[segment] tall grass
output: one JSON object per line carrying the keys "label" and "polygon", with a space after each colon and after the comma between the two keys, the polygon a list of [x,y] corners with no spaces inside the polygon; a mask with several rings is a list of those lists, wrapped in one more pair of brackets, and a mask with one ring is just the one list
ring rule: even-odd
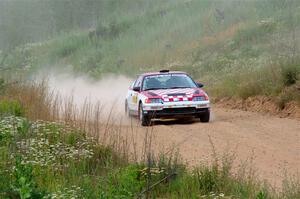
{"label": "tall grass", "polygon": [[224,97],[231,97],[245,99],[256,96],[266,96],[271,97],[278,102],[278,109],[284,109],[286,104],[290,102],[296,102],[300,105],[299,96],[299,70],[300,68],[298,64],[294,65],[287,62],[285,63],[281,63],[281,65],[270,65],[267,67],[261,68],[254,70],[250,70],[241,72],[239,71],[228,76],[228,78],[218,83],[210,90],[212,94],[217,100]]}

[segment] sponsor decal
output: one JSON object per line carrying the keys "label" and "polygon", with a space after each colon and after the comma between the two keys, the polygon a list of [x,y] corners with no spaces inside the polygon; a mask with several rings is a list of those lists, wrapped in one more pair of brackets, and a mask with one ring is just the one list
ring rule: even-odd
{"label": "sponsor decal", "polygon": [[195,89],[191,88],[185,88],[181,89],[163,89],[152,91],[151,92],[159,96],[161,96],[164,102],[170,102],[187,101],[192,101],[193,94],[195,91]]}
{"label": "sponsor decal", "polygon": [[149,95],[154,96],[159,96],[157,94],[152,92],[148,92]]}
{"label": "sponsor decal", "polygon": [[132,102],[135,104],[137,104],[138,99],[137,101],[138,98],[137,95],[133,95],[135,96],[132,96]]}
{"label": "sponsor decal", "polygon": [[186,74],[156,74],[158,75],[154,75],[146,76],[145,79],[158,78],[163,77],[174,76],[172,77],[177,76],[183,77],[182,76],[186,77]]}

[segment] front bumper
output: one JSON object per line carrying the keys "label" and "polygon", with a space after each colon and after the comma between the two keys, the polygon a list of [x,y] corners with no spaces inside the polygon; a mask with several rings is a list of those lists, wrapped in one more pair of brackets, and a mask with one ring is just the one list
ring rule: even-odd
{"label": "front bumper", "polygon": [[191,101],[187,101],[189,102],[170,102],[162,104],[147,104],[143,105],[143,110],[145,115],[153,118],[174,117],[196,116],[206,113],[210,111],[210,105],[209,101],[201,101],[197,102]]}

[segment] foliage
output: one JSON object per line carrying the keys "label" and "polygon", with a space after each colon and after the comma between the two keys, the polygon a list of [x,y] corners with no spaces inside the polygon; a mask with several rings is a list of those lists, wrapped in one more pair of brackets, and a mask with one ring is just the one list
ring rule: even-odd
{"label": "foliage", "polygon": [[105,185],[103,181],[98,185],[102,188],[102,193],[101,197],[104,198],[132,198],[142,191],[143,187],[145,187],[145,180],[140,178],[139,178],[141,166],[131,165],[130,166],[114,171],[108,175],[108,183]]}
{"label": "foliage", "polygon": [[[91,184],[97,182],[103,174],[102,168],[112,166],[111,170],[121,162],[120,158],[115,163],[116,155],[107,147],[96,144],[94,140],[88,137],[80,131],[59,123],[39,121],[29,123],[26,119],[13,116],[5,117],[0,120],[0,179],[5,181],[0,183],[0,195],[12,195],[12,197],[29,198],[84,198],[86,194],[93,195],[93,199],[97,193]],[[82,175],[87,177],[85,182],[90,184],[81,183]],[[15,173],[11,178],[8,173]],[[7,190],[7,186],[12,188]],[[83,190],[81,186],[87,189]]]}
{"label": "foliage", "polygon": [[18,156],[17,158],[16,156],[16,161],[14,170],[14,174],[15,182],[13,182],[12,189],[21,199],[26,199],[33,198],[37,199],[39,198],[43,198],[43,193],[38,192],[36,183],[34,180],[33,171],[33,167],[29,164],[24,164],[20,156]]}
{"label": "foliage", "polygon": [[59,39],[55,41],[55,47],[51,53],[54,58],[58,59],[67,57],[71,55],[77,50],[85,46],[89,42],[87,39],[86,35],[76,34],[72,34],[74,35],[68,35],[66,36],[62,35]]}
{"label": "foliage", "polygon": [[268,198],[267,195],[264,191],[261,191],[257,194],[256,199],[267,199]]}
{"label": "foliage", "polygon": [[5,87],[5,83],[4,79],[0,77],[0,95],[3,94]]}
{"label": "foliage", "polygon": [[282,70],[282,74],[283,82],[285,86],[290,86],[296,83],[299,78],[300,70],[300,65],[289,65],[285,67]]}
{"label": "foliage", "polygon": [[261,68],[240,72],[242,71],[237,71],[226,78],[221,82],[215,85],[211,90],[214,96],[221,97],[237,97],[242,99],[246,99],[253,96],[269,96],[278,98],[278,106],[280,109],[284,109],[287,103],[293,101],[299,101],[298,83],[299,73],[299,69],[298,65],[291,65],[284,63],[280,65],[272,65]]}
{"label": "foliage", "polygon": [[24,116],[25,112],[25,110],[19,102],[14,100],[9,100],[3,99],[5,100],[0,100],[0,116],[6,115],[23,116]]}
{"label": "foliage", "polygon": [[270,19],[266,20],[264,20],[258,24],[250,25],[247,26],[247,28],[239,30],[236,35],[235,35],[233,40],[235,44],[235,45],[239,45],[247,43],[255,44],[256,42],[260,42],[265,39],[267,39],[267,36],[275,30],[276,26],[275,22]]}
{"label": "foliage", "polygon": [[115,39],[120,36],[120,34],[126,31],[129,27],[129,25],[124,22],[125,23],[118,24],[115,22],[113,21],[107,25],[100,23],[97,26],[95,32],[95,36],[100,38],[107,39]]}

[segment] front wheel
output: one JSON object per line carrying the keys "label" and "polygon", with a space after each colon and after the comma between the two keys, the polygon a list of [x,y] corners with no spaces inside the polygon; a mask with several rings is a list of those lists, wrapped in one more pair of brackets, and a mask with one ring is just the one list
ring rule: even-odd
{"label": "front wheel", "polygon": [[209,111],[205,112],[205,113],[200,115],[199,118],[200,116],[200,121],[203,123],[208,123],[210,120],[210,111]]}
{"label": "front wheel", "polygon": [[128,102],[126,100],[125,103],[125,114],[128,118],[129,117],[131,116],[130,111],[128,106]]}
{"label": "front wheel", "polygon": [[139,108],[139,120],[141,121],[141,125],[144,126],[149,126],[151,125],[151,121],[150,117],[144,114],[143,110],[142,103],[140,103]]}

